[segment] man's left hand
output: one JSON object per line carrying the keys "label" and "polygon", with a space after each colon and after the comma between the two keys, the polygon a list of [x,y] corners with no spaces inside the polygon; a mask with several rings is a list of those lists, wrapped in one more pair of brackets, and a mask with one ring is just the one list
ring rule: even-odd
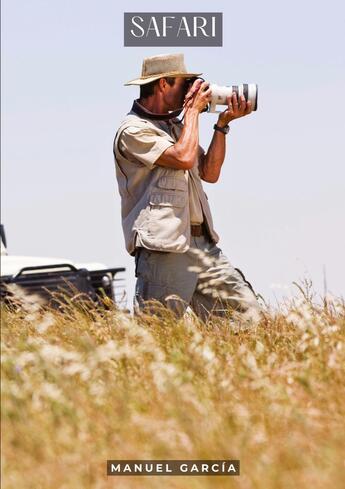
{"label": "man's left hand", "polygon": [[231,94],[233,95],[227,97],[227,102],[228,106],[226,110],[222,112],[219,116],[217,124],[218,126],[223,127],[233,120],[250,114],[252,111],[252,104],[250,101],[246,102],[245,98],[242,94],[238,103],[237,95],[235,92]]}

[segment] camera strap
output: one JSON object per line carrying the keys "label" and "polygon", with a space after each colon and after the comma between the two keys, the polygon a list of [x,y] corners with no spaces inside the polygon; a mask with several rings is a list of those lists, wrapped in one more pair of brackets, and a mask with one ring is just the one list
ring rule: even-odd
{"label": "camera strap", "polygon": [[163,114],[155,113],[150,111],[141,105],[138,101],[139,100],[134,100],[133,105],[131,110],[134,112],[139,116],[148,119],[157,120],[161,120],[166,121],[175,118],[179,116],[183,110],[183,107],[171,112]]}

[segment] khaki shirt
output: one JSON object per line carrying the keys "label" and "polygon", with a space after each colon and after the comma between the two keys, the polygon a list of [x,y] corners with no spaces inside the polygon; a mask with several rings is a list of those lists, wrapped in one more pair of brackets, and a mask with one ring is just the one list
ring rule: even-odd
{"label": "khaki shirt", "polygon": [[[190,242],[190,225],[204,222],[208,228],[212,239],[217,243],[219,239],[213,228],[211,213],[208,204],[206,195],[203,190],[198,169],[198,158],[192,170],[187,171],[157,166],[155,163],[162,153],[177,141],[183,128],[182,123],[175,119],[168,122],[145,119],[131,111],[121,124],[115,138],[114,149],[116,173],[122,204],[122,222],[127,251],[134,255],[136,246],[142,246],[146,248],[161,251],[184,252],[188,250]],[[199,151],[199,158],[204,152],[200,146]]]}
{"label": "khaki shirt", "polygon": [[[139,129],[135,131],[135,137],[133,137],[133,128],[129,128],[124,130],[120,139],[119,144],[120,151],[129,159],[135,158],[152,168],[155,162],[167,148],[173,145],[173,143],[162,138],[157,138],[154,133],[148,133],[145,128]],[[202,208],[196,187],[191,176],[188,180],[189,207],[190,211],[190,218],[191,224],[201,224],[203,221],[203,215]],[[177,142],[179,138],[182,127],[175,122],[156,121],[156,125],[166,132]],[[199,157],[205,153],[203,149],[199,146]]]}

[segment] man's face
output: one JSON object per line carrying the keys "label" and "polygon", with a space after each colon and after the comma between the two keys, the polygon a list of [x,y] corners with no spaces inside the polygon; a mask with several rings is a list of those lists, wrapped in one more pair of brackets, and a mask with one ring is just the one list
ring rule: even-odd
{"label": "man's face", "polygon": [[164,101],[167,107],[167,110],[175,110],[183,106],[184,99],[186,94],[188,90],[188,86],[186,83],[186,78],[177,77],[173,86],[171,86],[167,83],[165,88],[164,97]]}

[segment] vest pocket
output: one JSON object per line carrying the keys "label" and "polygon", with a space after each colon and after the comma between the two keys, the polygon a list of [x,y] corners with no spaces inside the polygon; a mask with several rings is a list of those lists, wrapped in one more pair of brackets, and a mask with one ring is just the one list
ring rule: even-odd
{"label": "vest pocket", "polygon": [[170,207],[183,207],[186,205],[187,197],[186,193],[180,194],[171,193],[165,192],[159,193],[154,193],[150,195],[150,199],[149,201],[150,205],[154,205]]}
{"label": "vest pocket", "polygon": [[166,189],[183,191],[187,191],[187,181],[183,178],[177,178],[174,176],[163,176],[158,179],[157,185],[159,188]]}

